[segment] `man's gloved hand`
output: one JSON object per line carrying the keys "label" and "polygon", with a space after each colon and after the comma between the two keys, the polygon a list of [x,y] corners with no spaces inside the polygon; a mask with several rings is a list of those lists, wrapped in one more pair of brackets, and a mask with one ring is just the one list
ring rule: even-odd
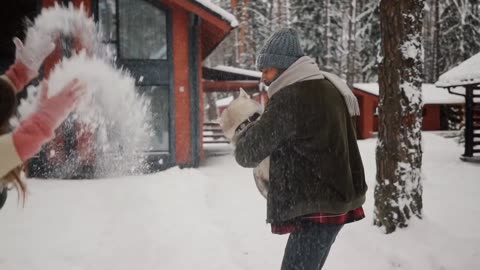
{"label": "man's gloved hand", "polygon": [[231,143],[235,145],[241,137],[243,137],[248,130],[255,122],[251,122],[249,123],[241,129],[235,132],[235,133],[231,140]]}

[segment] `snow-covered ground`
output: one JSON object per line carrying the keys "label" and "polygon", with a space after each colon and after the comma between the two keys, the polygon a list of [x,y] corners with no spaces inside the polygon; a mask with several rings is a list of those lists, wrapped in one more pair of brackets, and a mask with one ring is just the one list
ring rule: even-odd
{"label": "snow-covered ground", "polygon": [[[172,169],[153,175],[141,177],[92,181],[29,181],[30,194],[24,209],[18,206],[12,195],[0,213],[0,270],[76,270],[97,269],[101,270],[214,269],[279,269],[287,236],[272,235],[265,221],[265,202],[256,190],[251,171],[237,166],[232,156],[228,154],[209,158],[200,169]],[[373,190],[375,179],[375,140],[359,141],[370,188],[365,209],[368,217],[362,221],[345,226],[333,247],[324,269],[365,269],[374,270],[397,269],[427,270],[480,269],[480,164],[465,163],[457,159],[463,150],[453,140],[430,134],[424,134],[424,176],[424,220],[414,221],[410,227],[390,235],[385,235],[378,229],[372,226]]]}

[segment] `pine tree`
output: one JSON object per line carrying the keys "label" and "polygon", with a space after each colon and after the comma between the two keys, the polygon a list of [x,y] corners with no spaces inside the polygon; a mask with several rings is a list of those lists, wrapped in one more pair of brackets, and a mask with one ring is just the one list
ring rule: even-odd
{"label": "pine tree", "polygon": [[343,42],[343,30],[345,0],[340,1],[326,0],[291,0],[292,27],[300,32],[302,46],[306,54],[315,59],[320,66],[322,70],[333,72],[342,75],[346,74],[342,60],[346,54]]}
{"label": "pine tree", "polygon": [[326,63],[322,58],[326,55],[325,34],[325,26],[324,22],[326,21],[323,12],[328,11],[325,7],[325,1],[307,0],[292,0],[292,26],[299,31],[301,38],[301,44],[306,54],[316,59],[317,63]]}
{"label": "pine tree", "polygon": [[358,4],[357,0],[351,0],[349,9],[348,24],[348,33],[347,56],[347,71],[346,80],[348,85],[352,87],[356,79],[357,50],[356,46],[357,44],[356,40],[357,34],[356,29],[357,31],[357,20]]}
{"label": "pine tree", "polygon": [[217,65],[221,64],[250,69],[255,69],[255,65],[256,55],[263,43],[274,31],[274,25],[272,17],[273,12],[272,10],[273,4],[271,1],[259,0],[239,0],[235,1],[227,0],[220,0],[215,2],[225,9],[235,14],[239,22],[239,27],[232,32],[222,43],[208,59],[209,65]]}
{"label": "pine tree", "polygon": [[292,20],[292,26],[300,32],[306,54],[314,58],[323,70],[333,72],[343,77],[348,77],[349,85],[354,82],[373,81],[377,79],[377,55],[379,50],[380,40],[379,13],[379,1],[370,0],[292,0],[291,6]]}
{"label": "pine tree", "polygon": [[440,24],[440,30],[441,36],[439,42],[439,72],[442,74],[470,57],[480,51],[480,27],[479,4],[477,0],[446,0],[441,7]]}
{"label": "pine tree", "polygon": [[[213,2],[236,15],[240,25],[220,44],[212,55],[210,55],[206,62],[207,66],[227,65],[249,69],[255,69],[256,54],[260,49],[264,41],[274,32],[272,1],[260,0],[218,0]],[[216,105],[217,100],[231,95],[231,93],[207,93],[205,100],[209,106],[209,108],[207,116],[212,120],[218,117]],[[285,5],[289,3],[289,0],[284,0]]]}
{"label": "pine tree", "polygon": [[[459,130],[463,128],[465,124],[464,121],[464,117],[465,113],[464,108],[463,106],[455,105],[447,105],[446,108],[446,113],[447,125],[446,129],[451,130]],[[462,134],[461,138],[464,138],[463,134]]]}
{"label": "pine tree", "polygon": [[439,0],[426,0],[426,5],[422,36],[425,53],[424,67],[425,81],[427,83],[435,83],[438,78],[436,72],[437,57],[438,35],[437,27],[438,23],[438,15]]}
{"label": "pine tree", "polygon": [[357,81],[364,82],[376,82],[378,78],[378,55],[380,47],[380,34],[379,5],[379,1],[371,0],[360,0],[360,11],[358,17],[357,16],[358,26],[357,33],[358,37],[357,41],[358,45],[357,45],[359,53],[359,72],[360,77]]}
{"label": "pine tree", "polygon": [[434,80],[436,81],[439,77],[439,55],[440,51],[439,42],[440,20],[440,2],[441,1],[438,0],[434,1],[434,22],[435,22],[433,26],[434,27],[433,34],[433,42],[432,46],[433,54],[432,59],[433,57],[432,64],[433,64],[432,71],[432,75]]}
{"label": "pine tree", "polygon": [[382,0],[380,4],[380,17],[382,41],[381,50],[383,59],[379,66],[379,82],[380,90],[379,101],[379,130],[376,154],[377,170],[377,182],[374,193],[375,199],[374,224],[385,229],[385,233],[393,233],[397,228],[406,227],[412,217],[422,217],[422,191],[421,176],[422,154],[421,137],[422,115],[422,98],[421,94],[423,61],[421,36],[424,0],[404,0],[400,1]]}
{"label": "pine tree", "polygon": [[271,6],[271,8],[272,12],[270,18],[272,19],[273,27],[273,31],[275,31],[282,28],[287,27],[290,25],[290,0],[273,0],[275,1],[271,1],[272,8]]}

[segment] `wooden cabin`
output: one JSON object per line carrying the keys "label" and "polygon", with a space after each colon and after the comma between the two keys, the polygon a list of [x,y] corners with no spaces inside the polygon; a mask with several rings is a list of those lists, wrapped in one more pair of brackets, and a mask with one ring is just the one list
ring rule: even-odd
{"label": "wooden cabin", "polygon": [[[13,1],[7,5],[12,6],[8,11],[2,8],[5,16],[0,19],[1,25],[14,25],[14,29],[9,29],[0,35],[0,66],[3,71],[13,62],[15,49],[11,41],[14,36],[22,36],[24,29],[23,21],[26,16],[33,18],[44,7],[52,6],[57,2],[62,5],[72,3],[76,6],[83,5],[98,23],[106,37],[105,41],[116,53],[118,64],[129,70],[136,79],[139,91],[148,92],[152,99],[152,113],[155,119],[155,130],[156,142],[153,150],[146,153],[150,162],[152,170],[159,170],[177,165],[181,167],[198,167],[203,154],[202,141],[203,104],[204,88],[210,89],[217,83],[211,78],[204,80],[203,67],[204,61],[238,24],[234,16],[228,12],[206,0],[73,0],[67,1],[43,0],[27,0],[20,3]],[[61,162],[72,152],[79,154],[87,143],[80,138],[75,138],[73,131],[64,131],[62,136],[57,136],[55,160],[46,154],[50,151],[47,147],[31,165],[31,171],[35,172],[53,162]],[[62,56],[58,55],[46,61],[44,74],[48,75],[48,71]],[[86,157],[85,164],[88,168],[93,162]],[[43,172],[38,176],[53,177],[48,172]],[[56,175],[63,178],[75,177],[67,175]]]}
{"label": "wooden cabin", "polygon": [[473,161],[480,162],[480,53],[478,53],[461,64],[440,76],[439,81],[435,84],[439,87],[448,89],[448,92],[454,95],[461,96],[465,103],[465,124],[464,141],[465,149],[461,159],[465,161]]}

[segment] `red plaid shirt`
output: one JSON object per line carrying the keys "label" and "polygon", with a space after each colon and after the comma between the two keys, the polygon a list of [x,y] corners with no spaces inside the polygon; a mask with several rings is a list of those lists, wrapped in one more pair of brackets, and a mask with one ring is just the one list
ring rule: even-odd
{"label": "red plaid shirt", "polygon": [[293,221],[280,224],[271,224],[272,233],[277,234],[284,234],[293,233],[295,230],[299,229],[307,223],[311,223],[334,224],[345,224],[357,221],[363,219],[365,216],[362,206],[358,208],[343,214],[332,214],[320,213],[302,217],[298,218]]}

